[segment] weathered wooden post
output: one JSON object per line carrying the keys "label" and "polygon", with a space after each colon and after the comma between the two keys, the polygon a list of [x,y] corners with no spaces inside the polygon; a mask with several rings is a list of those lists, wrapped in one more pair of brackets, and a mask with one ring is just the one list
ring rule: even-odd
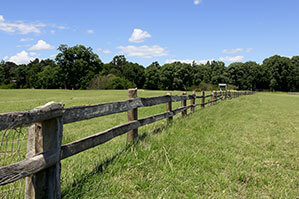
{"label": "weathered wooden post", "polygon": [[[127,134],[127,142],[131,142],[135,140],[138,136],[138,129],[132,129],[134,130],[130,130]],[[129,110],[128,113],[128,121],[133,121],[138,119],[138,110],[136,107],[135,109]],[[137,98],[137,89],[128,89],[128,95],[129,99],[132,99]]]}
{"label": "weathered wooden post", "polygon": [[194,98],[190,100],[190,104],[192,105],[191,108],[191,112],[192,114],[195,110],[195,105],[196,95],[196,91],[194,91],[193,90],[192,95]]}
{"label": "weathered wooden post", "polygon": [[201,100],[202,98],[201,103],[201,107],[204,108],[205,106],[205,93],[203,90],[201,93],[202,97]]}
{"label": "weathered wooden post", "polygon": [[[25,192],[25,199],[61,199],[60,173],[61,171],[60,158],[61,144],[63,128],[62,116],[63,114],[63,105],[58,103],[51,102],[43,106],[35,108],[49,115],[50,119],[42,121],[38,123],[33,124],[28,128],[28,132],[27,151],[26,158],[31,158],[40,153],[50,151],[57,156],[57,163],[46,169],[40,171],[30,176],[26,177]],[[55,118],[51,118],[54,114]]]}
{"label": "weathered wooden post", "polygon": [[[182,108],[183,107],[187,106],[187,100],[182,100],[181,103]],[[185,111],[182,111],[182,117],[186,116],[187,114],[187,110],[183,110]],[[186,96],[187,94],[187,92],[183,92],[182,95]]]}
{"label": "weathered wooden post", "polygon": [[[172,110],[172,101],[170,101],[166,103],[166,112],[171,112]],[[168,117],[167,119],[167,123],[170,123],[173,119],[173,117]],[[170,96],[171,99],[171,93],[167,93],[167,96]]]}

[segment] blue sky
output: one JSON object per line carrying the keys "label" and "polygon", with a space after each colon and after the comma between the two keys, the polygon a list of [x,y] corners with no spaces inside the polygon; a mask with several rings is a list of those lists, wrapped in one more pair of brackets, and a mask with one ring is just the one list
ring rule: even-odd
{"label": "blue sky", "polygon": [[157,60],[161,64],[180,60],[186,62],[196,61],[200,63],[210,60],[223,60],[227,65],[234,61],[247,61],[252,60],[261,63],[263,59],[276,54],[290,57],[299,54],[299,0],[293,0],[148,0],[86,0],[82,1],[76,0],[58,0],[45,1],[29,0],[25,1],[13,0],[2,0],[0,11],[0,59],[13,61],[19,64],[26,63],[35,58],[53,58],[58,53],[57,48],[61,43],[70,46],[80,44],[93,48],[93,52],[97,53],[103,62],[110,62],[115,55],[124,54],[129,61],[136,62],[146,66]]}

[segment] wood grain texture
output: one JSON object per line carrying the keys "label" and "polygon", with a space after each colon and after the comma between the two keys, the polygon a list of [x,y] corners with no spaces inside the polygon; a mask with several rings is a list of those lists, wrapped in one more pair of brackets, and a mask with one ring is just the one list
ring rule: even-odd
{"label": "wood grain texture", "polygon": [[164,96],[153,97],[145,98],[138,98],[121,101],[93,105],[79,106],[71,107],[65,109],[63,119],[64,124],[93,118],[112,114],[124,112],[137,108],[143,107],[147,107],[165,103],[170,102],[170,101],[174,102],[191,99],[194,97],[192,95],[180,96],[170,96],[166,95]]}
{"label": "wood grain texture", "polygon": [[18,126],[22,125],[36,122],[53,118],[57,117],[62,116],[63,112],[61,109],[63,108],[63,105],[58,103],[50,102],[46,104],[46,105],[34,108],[34,109],[29,111],[15,112],[6,113],[0,114],[0,130],[17,127]]}
{"label": "wood grain texture", "polygon": [[43,153],[49,151],[55,151],[58,156],[56,163],[51,166],[44,169],[27,177],[26,176],[25,193],[25,199],[45,199],[43,198],[51,199],[57,199],[61,198],[60,173],[61,169],[60,165],[59,156],[61,148],[62,133],[63,125],[62,120],[62,116],[48,120],[45,120],[39,123],[36,123],[30,126],[28,130],[28,141],[26,158],[30,158],[35,156],[35,154]]}
{"label": "wood grain texture", "polygon": [[27,176],[31,175],[51,166],[56,164],[60,157],[60,154],[56,151],[51,151],[39,154],[38,154],[33,157],[7,166],[0,167],[0,185],[3,185],[11,183],[20,179]]}

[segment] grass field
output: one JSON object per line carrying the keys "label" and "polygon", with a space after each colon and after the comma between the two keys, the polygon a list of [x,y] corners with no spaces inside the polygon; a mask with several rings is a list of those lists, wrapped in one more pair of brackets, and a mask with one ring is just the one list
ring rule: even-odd
{"label": "grass field", "polygon": [[[140,129],[141,140],[134,146],[126,146],[124,135],[98,147],[92,149],[62,161],[62,190],[64,198],[230,198],[299,198],[299,96],[282,93],[275,94],[269,93],[257,93],[257,94],[224,101],[217,105],[202,109],[183,119],[176,117],[173,123],[164,129],[165,121],[155,123]],[[49,101],[56,101],[64,103],[68,106],[83,104],[91,104],[108,101],[127,99],[127,91],[73,91],[55,90],[51,91],[39,90],[0,90],[0,108],[1,112],[26,110],[44,104]],[[127,121],[125,113],[64,125],[63,144],[111,127]],[[165,111],[165,104],[153,107],[140,109],[139,118]],[[141,91],[137,94],[142,97],[164,95],[165,91]],[[163,130],[154,131],[159,128]]]}

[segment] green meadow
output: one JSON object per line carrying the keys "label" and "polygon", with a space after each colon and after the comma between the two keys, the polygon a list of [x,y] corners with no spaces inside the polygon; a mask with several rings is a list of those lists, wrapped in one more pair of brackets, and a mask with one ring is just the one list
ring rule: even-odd
{"label": "green meadow", "polygon": [[[180,115],[175,117],[173,122],[167,125],[165,120],[140,128],[139,133],[140,137],[136,145],[126,145],[126,135],[120,136],[104,144],[66,159],[62,161],[61,181],[63,198],[211,198],[299,198],[299,95],[290,95],[286,93],[256,93],[256,94],[223,101],[215,106],[208,106],[203,109],[197,107],[195,112],[182,119]],[[82,90],[27,90],[0,90],[0,112],[7,112],[29,110],[37,106],[43,105],[50,101],[61,102],[67,107],[76,105],[93,104],[127,99],[127,90],[96,90],[92,91]],[[127,113],[122,113],[64,125],[63,144],[91,135],[127,121]],[[137,110],[140,118],[159,113],[165,112],[165,104]],[[165,95],[168,91],[158,91],[138,90],[138,97],[145,97]],[[181,91],[175,91],[171,94],[181,94]],[[179,107],[181,103],[175,103],[174,108]]]}

